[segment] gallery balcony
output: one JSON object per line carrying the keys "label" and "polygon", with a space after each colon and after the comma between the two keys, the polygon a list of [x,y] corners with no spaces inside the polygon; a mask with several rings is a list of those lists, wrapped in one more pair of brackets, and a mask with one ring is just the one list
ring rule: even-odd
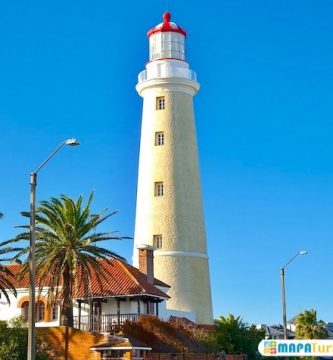
{"label": "gallery balcony", "polygon": [[128,314],[113,314],[93,315],[89,315],[73,316],[73,324],[74,328],[81,330],[93,332],[106,333],[111,333],[113,334],[122,330],[123,325],[127,322],[135,322],[139,319],[139,314],[133,313]]}

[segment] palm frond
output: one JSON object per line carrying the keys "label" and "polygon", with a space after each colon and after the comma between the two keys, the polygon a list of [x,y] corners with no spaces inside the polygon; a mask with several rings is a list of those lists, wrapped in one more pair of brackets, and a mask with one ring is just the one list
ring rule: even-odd
{"label": "palm frond", "polygon": [[[6,299],[8,303],[9,304],[10,304],[10,300],[9,293],[12,293],[16,298],[17,294],[15,286],[15,278],[10,269],[2,263],[12,259],[1,258],[0,263],[0,293],[2,293]],[[0,243],[0,255],[8,254],[16,251],[16,248],[7,247],[3,247],[2,243],[1,245]]]}
{"label": "palm frond", "polygon": [[[42,200],[36,210],[36,245],[35,249],[36,265],[36,273],[39,280],[39,292],[47,286],[50,299],[57,298],[61,295],[63,309],[70,304],[73,296],[75,277],[81,276],[80,280],[86,294],[92,295],[91,281],[92,271],[101,279],[106,278],[100,266],[99,259],[106,259],[115,258],[125,261],[125,259],[113,251],[98,245],[103,241],[131,239],[127,237],[118,236],[116,232],[96,232],[96,228],[101,224],[117,213],[117,211],[108,213],[107,209],[103,209],[100,213],[91,213],[91,205],[95,194],[92,190],[85,205],[83,197],[79,196],[76,201],[65,195],[58,197],[52,197],[49,201]],[[29,225],[22,225],[18,227],[24,231],[4,244],[30,240]],[[17,248],[16,258],[27,254],[29,248]],[[22,266],[20,277],[26,276],[28,270],[27,261]],[[31,213],[23,211],[22,216],[29,218]]]}

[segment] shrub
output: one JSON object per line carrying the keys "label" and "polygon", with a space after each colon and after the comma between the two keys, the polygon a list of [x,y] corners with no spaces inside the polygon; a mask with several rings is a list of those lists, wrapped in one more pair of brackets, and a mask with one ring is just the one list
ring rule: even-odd
{"label": "shrub", "polygon": [[[0,321],[0,360],[25,360],[27,356],[28,338],[28,330],[24,323],[22,317],[18,317],[8,321]],[[56,354],[53,349],[39,338],[37,338],[36,360],[55,360],[58,358]]]}

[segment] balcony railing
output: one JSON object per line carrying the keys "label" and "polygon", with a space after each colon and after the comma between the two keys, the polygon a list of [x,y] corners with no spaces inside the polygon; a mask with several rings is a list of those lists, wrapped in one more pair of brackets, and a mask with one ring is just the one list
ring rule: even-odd
{"label": "balcony railing", "polygon": [[125,322],[137,322],[139,314],[106,314],[104,315],[89,315],[73,316],[73,322],[74,328],[86,331],[101,332],[115,333],[121,330]]}
{"label": "balcony railing", "polygon": [[138,78],[138,82],[140,83],[144,81],[153,79],[162,78],[181,78],[190,80],[197,81],[197,77],[196,73],[192,70],[187,68],[180,67],[164,66],[159,66],[161,67],[156,67],[155,71],[151,70],[148,73],[146,69],[139,73]]}

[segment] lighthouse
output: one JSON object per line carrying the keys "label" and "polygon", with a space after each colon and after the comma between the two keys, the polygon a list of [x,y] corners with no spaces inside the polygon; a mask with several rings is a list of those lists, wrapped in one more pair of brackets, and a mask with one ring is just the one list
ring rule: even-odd
{"label": "lighthouse", "polygon": [[146,65],[146,69],[139,74],[136,90],[143,99],[143,105],[139,165],[133,258],[133,264],[138,267],[138,249],[147,245],[154,247],[154,267],[155,277],[172,286],[168,294],[171,298],[167,302],[166,315],[184,316],[200,324],[212,324],[213,320],[209,271],[199,169],[193,102],[193,97],[199,90],[196,73],[190,69],[185,57],[185,49],[186,31],[172,21],[170,12],[165,12],[163,16],[163,22],[148,31],[149,45],[149,61]]}

